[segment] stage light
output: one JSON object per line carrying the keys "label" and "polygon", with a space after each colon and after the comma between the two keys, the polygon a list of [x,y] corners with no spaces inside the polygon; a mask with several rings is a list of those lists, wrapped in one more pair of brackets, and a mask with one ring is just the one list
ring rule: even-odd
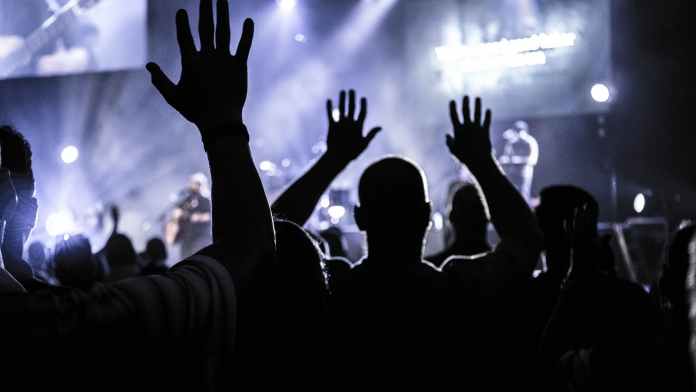
{"label": "stage light", "polygon": [[261,162],[260,161],[259,167],[261,171],[266,172],[270,172],[275,171],[276,167],[276,166],[273,162],[265,160]]}
{"label": "stage light", "polygon": [[638,193],[635,197],[634,199],[633,206],[635,212],[639,214],[643,212],[646,206],[646,198],[644,194],[642,193]]}
{"label": "stage light", "polygon": [[338,122],[340,119],[341,112],[340,111],[338,108],[334,108],[332,112],[332,116],[334,121]]}
{"label": "stage light", "polygon": [[338,224],[338,223],[346,214],[346,208],[342,206],[338,205],[334,205],[334,206],[329,207],[327,211],[328,214],[331,219],[331,223],[334,224]]}
{"label": "stage light", "polygon": [[303,34],[299,33],[295,35],[294,40],[299,43],[305,43],[306,41],[306,36]]}
{"label": "stage light", "polygon": [[605,84],[599,83],[594,85],[593,85],[590,92],[593,99],[597,102],[601,103],[605,103],[609,101],[611,96],[609,88]]}
{"label": "stage light", "polygon": [[75,222],[72,214],[68,211],[59,211],[49,215],[46,221],[46,230],[48,234],[52,237],[62,235],[66,235],[72,233],[75,229]]}
{"label": "stage light", "polygon": [[69,145],[64,148],[61,153],[61,157],[62,161],[66,164],[71,164],[75,162],[76,162],[79,157],[79,152],[78,148],[72,145]]}
{"label": "stage light", "polygon": [[297,0],[277,0],[278,5],[282,11],[287,12],[291,11],[295,8],[297,4]]}

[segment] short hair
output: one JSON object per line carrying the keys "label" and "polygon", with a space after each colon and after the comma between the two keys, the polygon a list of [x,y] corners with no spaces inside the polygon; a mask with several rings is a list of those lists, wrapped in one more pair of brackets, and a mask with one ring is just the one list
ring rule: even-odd
{"label": "short hair", "polygon": [[32,156],[31,145],[23,135],[14,128],[10,126],[0,126],[0,153],[2,157],[2,167],[7,169],[12,172],[27,173],[31,171],[32,163]]}
{"label": "short hair", "polygon": [[161,262],[166,260],[168,256],[166,245],[162,239],[158,238],[152,238],[147,241],[146,248],[145,252],[151,261]]}
{"label": "short hair", "polygon": [[361,205],[369,207],[373,206],[379,208],[388,207],[392,208],[405,205],[424,204],[429,202],[426,178],[419,166],[411,161],[403,158],[395,157],[387,157],[372,164],[365,170],[360,179],[358,192]]}
{"label": "short hair", "polygon": [[90,241],[85,237],[81,235],[77,235],[58,242],[55,246],[54,255],[54,263],[56,276],[62,285],[84,289],[90,288],[92,284],[98,280],[99,274],[99,270],[98,265],[92,254]]}
{"label": "short hair", "polygon": [[480,213],[480,217],[485,218],[486,222],[490,220],[490,214],[487,202],[479,187],[475,183],[469,182],[464,182],[459,185],[452,193],[449,198],[449,203],[450,212],[457,211],[462,211],[466,210],[468,213],[461,217],[467,219],[473,218],[470,213],[474,210]]}
{"label": "short hair", "polygon": [[589,215],[597,221],[599,213],[599,205],[595,198],[590,193],[579,187],[571,185],[555,185],[544,188],[540,193],[540,204],[564,218],[571,217],[576,209],[586,205]]}

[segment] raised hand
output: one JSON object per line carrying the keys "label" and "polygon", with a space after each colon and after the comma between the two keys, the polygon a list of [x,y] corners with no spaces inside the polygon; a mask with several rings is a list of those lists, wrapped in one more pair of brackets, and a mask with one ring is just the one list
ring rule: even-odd
{"label": "raised hand", "polygon": [[364,124],[367,114],[367,100],[363,97],[360,101],[360,107],[357,119],[355,118],[356,106],[356,95],[354,90],[350,90],[348,94],[348,105],[346,109],[346,91],[341,91],[339,98],[339,118],[337,122],[333,115],[334,108],[332,100],[327,101],[326,107],[329,126],[327,140],[327,154],[347,164],[358,157],[366,150],[370,143],[383,128],[377,127],[370,130],[367,135],[363,135]]}
{"label": "raised hand", "polygon": [[156,63],[148,63],[147,68],[151,74],[153,84],[169,104],[178,111],[188,120],[197,125],[205,138],[216,137],[221,127],[242,124],[242,112],[246,100],[248,87],[247,62],[253,39],[254,24],[251,19],[245,19],[242,35],[235,56],[230,53],[230,36],[229,5],[227,0],[217,0],[217,29],[214,22],[212,0],[200,0],[200,10],[199,29],[201,48],[197,50],[190,28],[187,12],[179,9],[176,17],[177,35],[182,61],[182,73],[179,81],[176,85],[166,76]]}
{"label": "raised hand", "polygon": [[470,109],[469,96],[463,97],[463,123],[460,119],[455,101],[450,101],[450,115],[453,127],[454,135],[447,135],[446,140],[447,145],[450,151],[459,161],[468,166],[489,162],[492,158],[492,147],[490,139],[491,111],[486,109],[485,116],[482,123],[482,114],[481,99],[476,97],[474,116],[473,121],[470,114]]}

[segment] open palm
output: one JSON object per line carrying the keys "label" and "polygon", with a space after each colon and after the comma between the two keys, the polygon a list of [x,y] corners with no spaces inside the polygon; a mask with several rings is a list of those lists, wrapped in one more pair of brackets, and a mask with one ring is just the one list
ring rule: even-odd
{"label": "open palm", "polygon": [[217,0],[217,29],[214,22],[212,0],[201,0],[200,9],[199,29],[201,48],[197,49],[190,29],[188,16],[186,10],[179,10],[176,18],[178,43],[180,48],[182,64],[182,73],[179,81],[176,85],[166,76],[157,64],[151,63],[146,66],[152,75],[153,84],[169,104],[203,131],[208,131],[225,125],[242,123],[242,111],[246,100],[248,87],[247,62],[253,38],[254,24],[250,18],[245,21],[241,38],[235,56],[230,53],[230,39],[229,6],[227,0]]}

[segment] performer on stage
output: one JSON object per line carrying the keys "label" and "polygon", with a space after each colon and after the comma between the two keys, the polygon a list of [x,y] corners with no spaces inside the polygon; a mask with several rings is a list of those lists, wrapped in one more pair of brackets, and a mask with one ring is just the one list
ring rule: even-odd
{"label": "performer on stage", "polygon": [[182,197],[172,212],[170,219],[165,228],[165,237],[169,245],[180,244],[181,258],[186,258],[212,243],[211,206],[211,201],[209,197],[208,180],[204,174],[198,173],[191,176],[189,186],[181,192]]}
{"label": "performer on stage", "polygon": [[508,178],[528,202],[530,202],[534,171],[539,159],[539,146],[537,141],[529,132],[529,127],[527,123],[523,121],[516,121],[514,126],[503,133],[503,138],[505,142],[502,155],[498,159]]}

